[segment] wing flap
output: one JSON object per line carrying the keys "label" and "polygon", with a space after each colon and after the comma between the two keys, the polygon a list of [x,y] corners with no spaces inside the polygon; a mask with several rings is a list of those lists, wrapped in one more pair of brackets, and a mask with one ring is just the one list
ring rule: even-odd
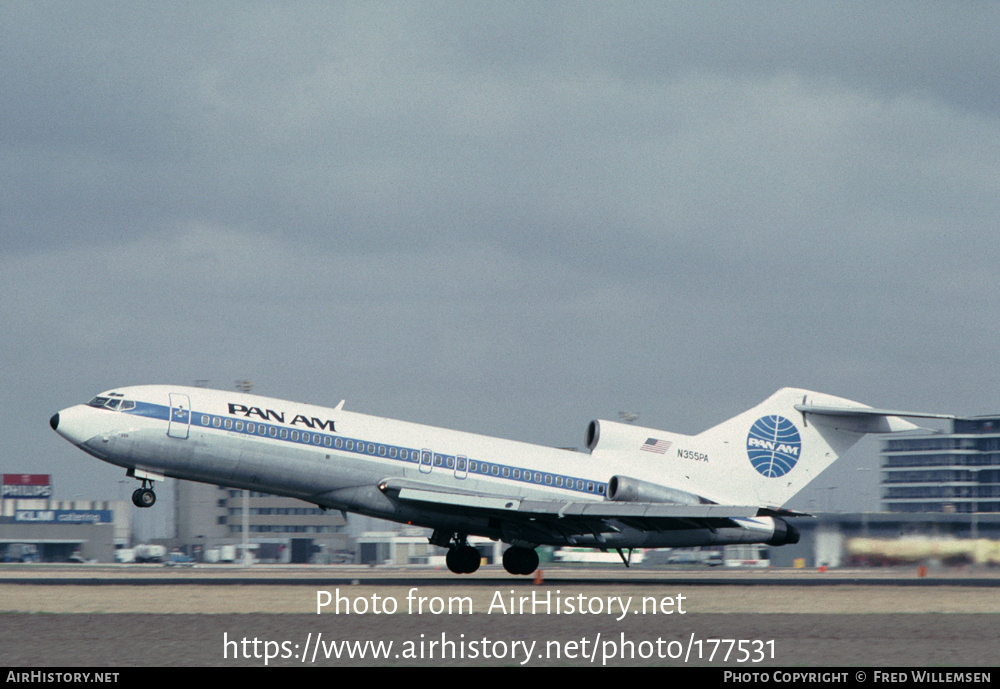
{"label": "wing flap", "polygon": [[564,517],[611,518],[715,519],[726,519],[757,516],[758,507],[754,506],[694,505],[681,505],[658,503],[598,501],[547,501],[523,500],[519,511],[540,515]]}
{"label": "wing flap", "polygon": [[[399,489],[398,498],[404,500],[460,507],[480,508],[490,510],[517,511],[521,504],[520,500],[472,493],[448,492],[435,489],[431,490],[412,487],[403,487]],[[393,490],[390,486],[387,490]]]}

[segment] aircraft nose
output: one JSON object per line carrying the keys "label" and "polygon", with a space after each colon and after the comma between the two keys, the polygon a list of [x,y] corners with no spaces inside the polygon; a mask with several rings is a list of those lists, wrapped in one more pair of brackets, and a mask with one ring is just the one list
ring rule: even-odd
{"label": "aircraft nose", "polygon": [[98,432],[89,421],[88,411],[91,411],[86,406],[79,405],[61,410],[52,416],[49,421],[50,426],[61,436],[74,444],[78,445],[93,436]]}

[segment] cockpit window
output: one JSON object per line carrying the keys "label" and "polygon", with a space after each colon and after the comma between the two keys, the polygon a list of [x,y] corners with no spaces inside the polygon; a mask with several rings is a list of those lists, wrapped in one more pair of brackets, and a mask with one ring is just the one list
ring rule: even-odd
{"label": "cockpit window", "polygon": [[101,396],[97,396],[88,402],[88,406],[100,408],[106,408],[112,410],[127,410],[135,408],[135,402],[130,400],[123,400],[120,398],[116,398]]}

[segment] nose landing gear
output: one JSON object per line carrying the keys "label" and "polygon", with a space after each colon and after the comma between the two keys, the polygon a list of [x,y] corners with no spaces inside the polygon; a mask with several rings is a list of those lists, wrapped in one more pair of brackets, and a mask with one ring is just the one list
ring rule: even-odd
{"label": "nose landing gear", "polygon": [[132,495],[132,501],[134,505],[140,508],[148,508],[153,506],[156,501],[156,496],[151,486],[151,481],[143,479],[142,482],[142,487],[135,490]]}

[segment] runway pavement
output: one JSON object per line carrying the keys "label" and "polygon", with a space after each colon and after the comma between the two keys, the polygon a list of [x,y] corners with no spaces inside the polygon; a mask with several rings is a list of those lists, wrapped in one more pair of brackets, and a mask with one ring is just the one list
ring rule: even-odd
{"label": "runway pavement", "polygon": [[767,666],[840,666],[863,667],[993,666],[1000,643],[1000,584],[991,571],[939,571],[920,578],[915,569],[808,572],[789,570],[749,571],[582,569],[546,569],[542,583],[488,569],[463,578],[438,570],[340,567],[202,568],[174,571],[157,566],[65,568],[28,566],[0,569],[0,664],[5,666],[316,665],[614,665],[722,665],[750,669]]}

